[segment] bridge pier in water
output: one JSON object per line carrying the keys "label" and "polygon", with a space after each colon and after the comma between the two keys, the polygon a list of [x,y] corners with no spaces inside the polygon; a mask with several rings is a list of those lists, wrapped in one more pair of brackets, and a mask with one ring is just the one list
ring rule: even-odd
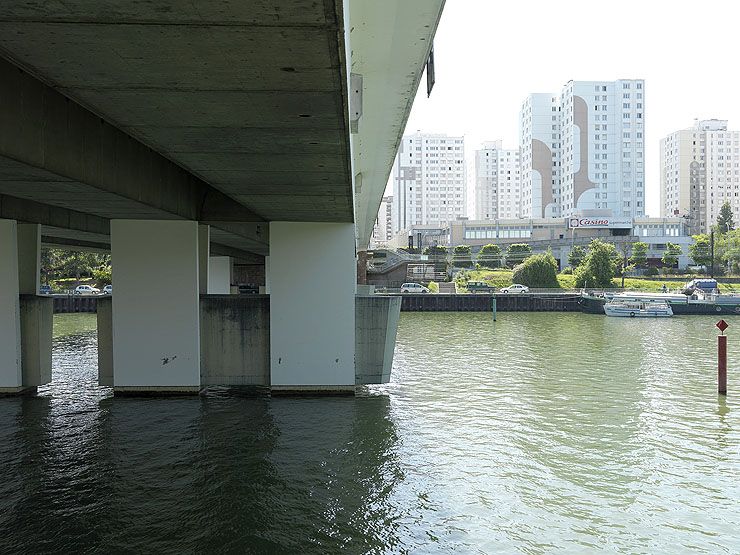
{"label": "bridge pier in water", "polygon": [[33,392],[37,386],[51,382],[52,299],[38,296],[40,267],[41,232],[39,224],[27,224],[5,219],[0,221],[0,393],[9,394]]}

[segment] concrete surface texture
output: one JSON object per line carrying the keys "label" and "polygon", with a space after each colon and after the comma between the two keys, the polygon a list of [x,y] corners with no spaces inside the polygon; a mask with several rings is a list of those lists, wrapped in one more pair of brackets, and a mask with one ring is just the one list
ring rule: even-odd
{"label": "concrete surface texture", "polygon": [[356,304],[356,385],[389,383],[401,306],[401,297],[363,296],[358,295],[355,300]]}
{"label": "concrete surface texture", "polygon": [[21,295],[20,302],[21,346],[22,386],[27,387],[36,387],[51,382],[52,376],[52,345],[53,323],[53,298],[38,296],[34,294],[29,295]]}
{"label": "concrete surface texture", "polygon": [[208,294],[229,294],[231,291],[230,287],[232,282],[232,261],[230,257],[209,257],[209,278],[207,290]]}
{"label": "concrete surface texture", "polygon": [[210,295],[201,299],[201,382],[203,386],[214,385],[251,385],[270,386],[270,297],[261,295]]}
{"label": "concrete surface texture", "polygon": [[22,385],[21,350],[20,321],[20,309],[18,275],[18,264],[17,225],[15,221],[0,220],[0,277],[0,392],[18,390]]}
{"label": "concrete surface texture", "polygon": [[354,389],[355,379],[354,351],[355,345],[355,275],[354,226],[350,224],[270,222],[270,270],[269,283],[271,299],[270,309],[271,383],[273,390],[279,389],[308,388],[319,385]]}
{"label": "concrete surface texture", "polygon": [[113,308],[113,346],[114,384],[115,388],[144,388],[158,390],[189,388],[197,391],[200,386],[200,369],[198,224],[194,222],[113,220],[111,224],[112,253],[114,282]]}

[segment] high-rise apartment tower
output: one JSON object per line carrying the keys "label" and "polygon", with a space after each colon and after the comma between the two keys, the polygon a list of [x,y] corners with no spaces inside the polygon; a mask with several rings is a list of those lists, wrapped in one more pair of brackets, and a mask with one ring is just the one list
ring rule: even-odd
{"label": "high-rise apartment tower", "polygon": [[723,203],[729,202],[734,214],[740,214],[740,131],[728,131],[726,120],[711,119],[696,121],[693,127],[677,131],[662,139],[660,144],[661,216],[666,217],[682,216],[687,220],[691,234],[707,232],[716,221]]}
{"label": "high-rise apartment tower", "polygon": [[393,192],[393,212],[394,234],[415,225],[441,225],[466,214],[466,181],[464,157],[464,137],[422,133],[418,133],[403,137],[392,170]]}
{"label": "high-rise apartment tower", "polygon": [[521,189],[520,158],[518,149],[503,149],[501,141],[483,143],[483,147],[475,152],[475,214],[477,220],[491,220],[501,218],[517,218],[521,216],[520,205]]}
{"label": "high-rise apartment tower", "polygon": [[558,95],[547,93],[531,94],[523,103],[520,113],[520,139],[522,174],[522,216],[535,218],[583,215],[598,215],[618,217],[641,217],[645,214],[644,161],[645,86],[643,80],[619,80],[615,81],[569,81]]}

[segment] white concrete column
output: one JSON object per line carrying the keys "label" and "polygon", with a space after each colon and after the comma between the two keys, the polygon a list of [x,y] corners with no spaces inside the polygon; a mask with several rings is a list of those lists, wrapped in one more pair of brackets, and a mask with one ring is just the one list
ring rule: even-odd
{"label": "white concrete column", "polygon": [[116,392],[197,392],[200,387],[199,276],[201,267],[199,257],[199,227],[196,221],[111,220],[111,245],[115,293],[112,300],[113,338],[113,382]]}
{"label": "white concrete column", "polygon": [[17,223],[12,220],[0,220],[0,392],[7,393],[14,393],[22,390],[21,346],[19,290]]}
{"label": "white concrete column", "polygon": [[208,294],[210,263],[209,265],[210,246],[210,225],[198,225],[198,244],[199,266],[199,294]]}
{"label": "white concrete column", "polygon": [[209,257],[208,294],[230,294],[231,290],[232,266],[232,261],[230,257],[226,256],[221,256],[217,257]]}
{"label": "white concrete column", "polygon": [[269,286],[270,290],[270,323],[271,387],[275,392],[326,391],[354,391],[355,379],[355,285],[356,277],[354,224],[332,223],[270,222]]}
{"label": "white concrete column", "polygon": [[41,226],[37,224],[17,224],[18,256],[19,286],[19,290],[20,294],[30,294],[35,295],[39,294],[40,274],[41,238]]}
{"label": "white concrete column", "polygon": [[264,291],[260,291],[261,294],[270,294],[270,257],[265,255],[265,282]]}

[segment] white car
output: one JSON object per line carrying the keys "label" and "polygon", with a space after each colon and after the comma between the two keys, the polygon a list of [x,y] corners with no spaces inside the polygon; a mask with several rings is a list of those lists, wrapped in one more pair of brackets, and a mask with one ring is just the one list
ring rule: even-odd
{"label": "white car", "polygon": [[103,289],[100,293],[102,295],[111,295],[112,293],[112,285],[108,284],[110,285],[105,285]]}
{"label": "white car", "polygon": [[78,285],[74,290],[74,295],[96,295],[100,293],[100,290],[96,288],[89,285]]}
{"label": "white car", "polygon": [[417,283],[403,283],[401,287],[401,293],[429,293],[429,289]]}
{"label": "white car", "polygon": [[526,293],[529,291],[529,287],[519,284],[512,284],[510,287],[503,288],[499,291],[502,293]]}

